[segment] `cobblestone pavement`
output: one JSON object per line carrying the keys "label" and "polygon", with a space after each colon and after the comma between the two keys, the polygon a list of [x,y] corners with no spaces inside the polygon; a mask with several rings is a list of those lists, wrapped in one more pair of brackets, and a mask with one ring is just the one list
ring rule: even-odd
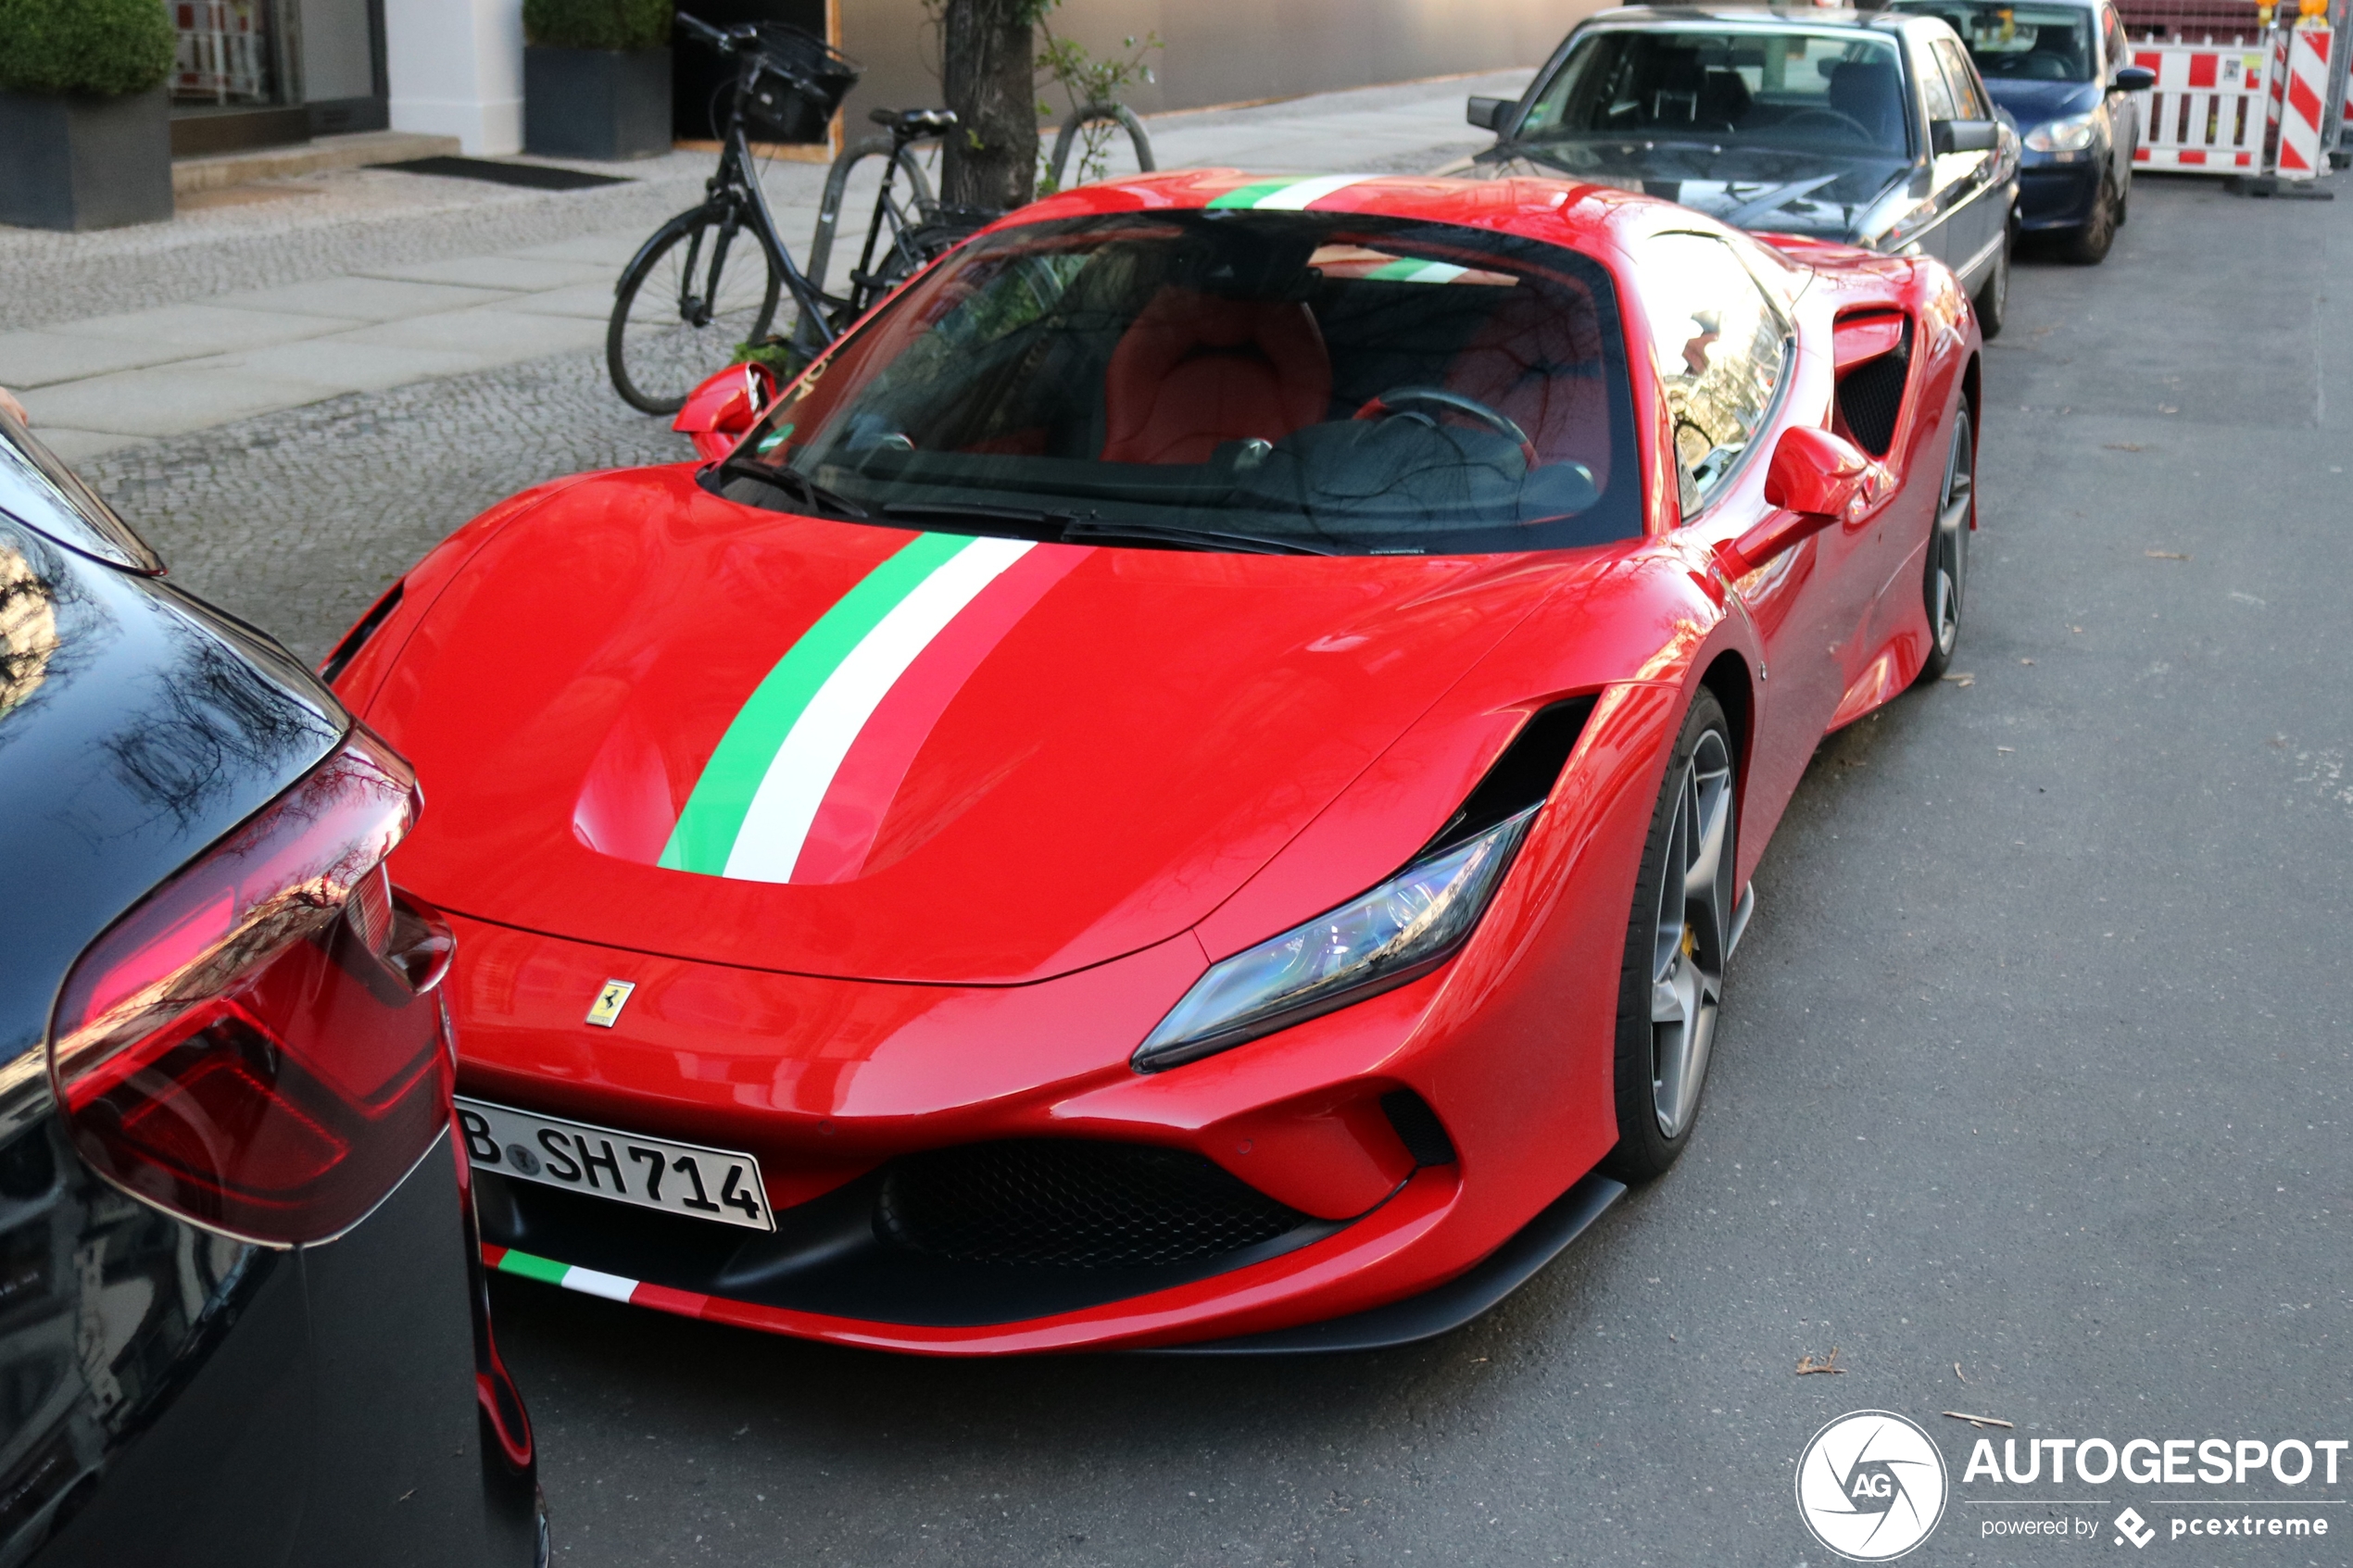
{"label": "cobblestone pavement", "polygon": [[606,382],[601,360],[586,355],[566,355],[380,393],[354,395],[86,460],[78,467],[161,552],[180,585],[266,629],[314,663],[390,582],[453,529],[503,497],[551,476],[586,470],[675,460],[692,456],[685,438],[622,404]]}
{"label": "cobblestone pavement", "polygon": [[[221,294],[453,257],[502,253],[594,233],[646,232],[698,198],[715,155],[680,150],[660,158],[622,164],[564,164],[623,178],[628,183],[559,194],[367,168],[243,185],[228,202],[218,192],[170,222],[79,235],[0,227],[0,332],[197,300]],[[1163,168],[1228,162],[1273,170],[1307,167],[1372,172],[1421,171],[1484,144],[1459,114],[1465,94],[1520,92],[1530,73],[1516,71],[1348,91],[1246,108],[1176,112],[1152,118],[1149,124]],[[773,206],[794,210],[794,221],[779,216],[789,245],[803,246],[825,171],[819,166],[778,161],[762,164],[761,180]],[[1114,170],[1133,166],[1124,144],[1114,146]],[[846,211],[862,211],[855,182]]]}
{"label": "cobblestone pavement", "polygon": [[[589,166],[626,175],[631,183],[555,194],[366,168],[238,188],[255,200],[186,212],[171,222],[79,235],[0,227],[0,331],[198,300],[225,293],[326,277],[374,268],[511,250],[610,230],[651,228],[695,200],[713,161],[711,155],[680,153],[637,165]],[[771,164],[773,194],[813,204],[824,172],[805,166]]]}

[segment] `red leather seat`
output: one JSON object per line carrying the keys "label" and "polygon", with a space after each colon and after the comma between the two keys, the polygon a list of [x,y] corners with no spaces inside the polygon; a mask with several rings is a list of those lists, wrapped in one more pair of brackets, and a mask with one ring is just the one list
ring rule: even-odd
{"label": "red leather seat", "polygon": [[1514,287],[1451,364],[1445,385],[1510,418],[1525,432],[1544,463],[1576,460],[1586,465],[1598,487],[1607,488],[1612,441],[1599,324],[1590,301],[1564,287],[1541,288],[1525,282]]}
{"label": "red leather seat", "polygon": [[1304,303],[1232,299],[1171,284],[1161,288],[1124,332],[1110,359],[1105,386],[1106,436],[1101,459],[1114,463],[1203,463],[1222,442],[1255,438],[1274,441],[1328,416],[1331,389],[1330,361],[1313,313]]}

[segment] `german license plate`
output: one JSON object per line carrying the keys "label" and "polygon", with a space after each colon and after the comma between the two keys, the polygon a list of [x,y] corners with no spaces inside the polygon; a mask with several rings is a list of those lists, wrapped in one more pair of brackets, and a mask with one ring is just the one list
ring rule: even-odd
{"label": "german license plate", "polygon": [[763,1232],[774,1230],[756,1159],[750,1155],[640,1135],[460,1097],[455,1102],[474,1168],[607,1199]]}

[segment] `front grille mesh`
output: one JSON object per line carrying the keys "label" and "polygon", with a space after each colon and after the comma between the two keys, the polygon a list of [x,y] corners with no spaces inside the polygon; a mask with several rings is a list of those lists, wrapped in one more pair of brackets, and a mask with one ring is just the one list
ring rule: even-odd
{"label": "front grille mesh", "polygon": [[902,1159],[887,1173],[877,1210],[877,1227],[887,1239],[928,1254],[961,1261],[1071,1268],[1164,1267],[1192,1262],[1273,1240],[1311,1221],[1190,1151],[1076,1140],[1023,1140],[966,1146]]}

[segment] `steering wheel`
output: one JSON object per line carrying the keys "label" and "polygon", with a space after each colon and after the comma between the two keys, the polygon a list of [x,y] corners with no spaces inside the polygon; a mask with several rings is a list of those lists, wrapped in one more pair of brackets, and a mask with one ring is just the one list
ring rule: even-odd
{"label": "steering wheel", "polygon": [[1854,118],[1840,111],[1825,107],[1808,107],[1800,109],[1778,122],[1779,127],[1787,127],[1809,119],[1829,119],[1852,132],[1856,139],[1867,144],[1875,144],[1879,139],[1871,129]]}
{"label": "steering wheel", "polygon": [[[1375,421],[1403,412],[1417,404],[1459,413],[1484,425],[1519,446],[1528,471],[1540,467],[1541,458],[1527,434],[1514,420],[1471,397],[1439,386],[1405,385],[1390,389],[1365,401],[1352,417],[1358,421]],[[1416,416],[1435,427],[1435,420],[1426,414]]]}

